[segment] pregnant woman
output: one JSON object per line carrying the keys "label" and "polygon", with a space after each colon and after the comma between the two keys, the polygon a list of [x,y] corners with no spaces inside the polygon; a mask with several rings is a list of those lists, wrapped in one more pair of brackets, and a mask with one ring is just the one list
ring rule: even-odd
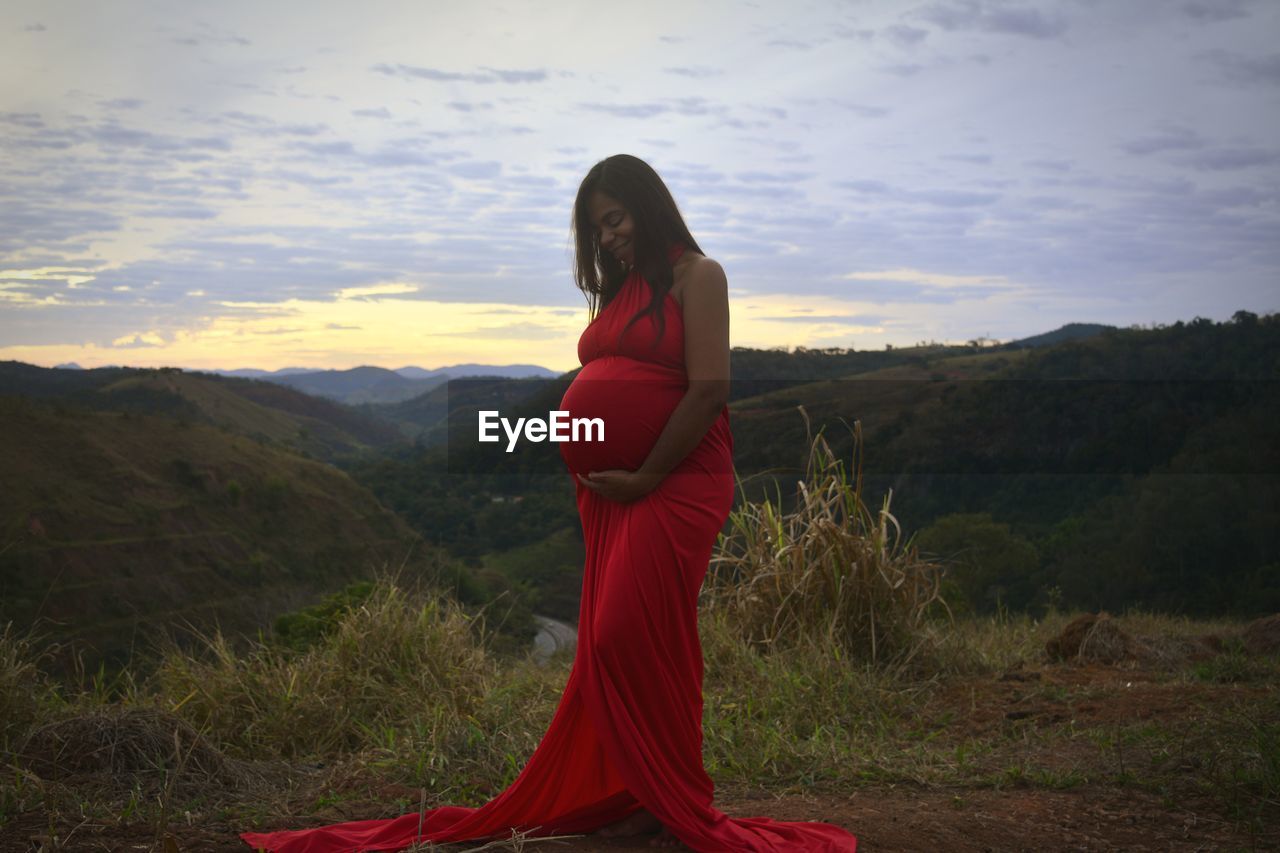
{"label": "pregnant woman", "polygon": [[574,418],[602,418],[605,439],[560,444],[573,483],[587,548],[575,660],[551,724],[523,770],[507,789],[479,808],[445,806],[388,819],[355,821],[311,829],[240,834],[253,847],[281,853],[338,853],[401,850],[416,842],[450,842],[510,838],[513,828],[532,837],[557,834],[626,835],[653,834],[650,845],[710,851],[775,851],[789,853],[855,853],[856,837],[834,824],[730,817],[712,807],[714,787],[702,764],[703,664],[697,625],[697,598],[717,536],[731,509],[734,487],[729,411],[729,317],[726,279],[720,265],[702,255],[667,188],[653,169],[637,158],[619,154],[595,164],[582,182],[574,205],[577,283],[587,296],[592,319],[577,343],[581,368],[560,404]]}

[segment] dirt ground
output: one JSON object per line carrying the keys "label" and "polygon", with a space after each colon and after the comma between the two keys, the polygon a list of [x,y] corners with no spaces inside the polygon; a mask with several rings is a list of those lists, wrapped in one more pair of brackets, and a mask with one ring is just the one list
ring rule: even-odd
{"label": "dirt ground", "polygon": [[[719,795],[715,806],[733,817],[767,816],[779,820],[826,821],[849,829],[858,839],[858,851],[1051,851],[1080,850],[1179,851],[1280,849],[1280,830],[1255,838],[1215,816],[1213,803],[1186,803],[1171,811],[1154,796],[1140,792],[1085,788],[1066,792],[1035,790],[909,790],[901,788],[862,788],[849,795],[815,794],[779,798],[764,794]],[[225,825],[174,826],[167,835],[175,841],[173,849],[155,843],[155,832],[149,828],[80,826],[60,847],[47,842],[49,828],[32,819],[23,826],[11,826],[0,850],[137,851],[162,850],[246,852],[250,849]],[[604,839],[580,836],[566,839],[525,841],[526,851],[651,851],[647,837]],[[484,845],[436,845],[440,853],[461,853]],[[299,820],[292,828],[310,824]]]}
{"label": "dirt ground", "polygon": [[[1183,756],[1185,767],[1161,770],[1162,793],[1115,775],[1117,757],[1086,737],[1028,737],[1019,754],[1030,767],[1060,773],[1078,773],[1087,781],[1064,788],[1023,779],[1000,785],[946,787],[868,782],[843,792],[820,790],[782,796],[718,785],[715,806],[731,816],[831,822],[848,829],[858,838],[858,851],[1013,851],[1112,850],[1141,851],[1280,850],[1280,805],[1263,803],[1266,819],[1252,823],[1232,818],[1221,794],[1197,781],[1207,770],[1196,755]],[[1159,672],[1097,664],[1050,663],[995,675],[954,680],[922,701],[916,725],[941,731],[947,743],[978,739],[1007,745],[982,754],[974,774],[1010,767],[1009,730],[1032,732],[1066,725],[1093,731],[1151,721],[1194,738],[1208,712],[1241,701],[1265,699],[1271,685],[1173,682]],[[151,825],[107,825],[90,820],[49,825],[43,813],[25,813],[0,832],[0,851],[250,851],[236,834],[250,829],[299,828],[387,814],[385,803],[412,793],[401,786],[370,783],[361,797],[342,802],[342,815],[304,816],[277,826],[244,826],[178,813],[160,838]],[[527,839],[522,848],[528,851],[649,851],[648,836],[609,839],[576,835],[565,839]],[[419,847],[442,852],[521,850],[520,845],[475,843]],[[1146,780],[1140,751],[1133,747],[1128,757],[1137,780]]]}

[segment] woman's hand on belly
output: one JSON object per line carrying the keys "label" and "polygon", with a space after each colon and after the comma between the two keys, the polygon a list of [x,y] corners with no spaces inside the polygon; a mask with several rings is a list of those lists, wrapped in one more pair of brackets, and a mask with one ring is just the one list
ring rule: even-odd
{"label": "woman's hand on belly", "polygon": [[578,481],[606,499],[624,503],[637,500],[655,489],[662,482],[663,476],[618,469],[590,472],[587,477],[577,474]]}

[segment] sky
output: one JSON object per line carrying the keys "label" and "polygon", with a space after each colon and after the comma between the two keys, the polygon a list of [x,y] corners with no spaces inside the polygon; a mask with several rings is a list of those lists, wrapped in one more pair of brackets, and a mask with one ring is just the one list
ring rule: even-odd
{"label": "sky", "polygon": [[1270,0],[1126,0],[870,2],[346,2],[7,0],[0,28],[0,358],[39,364],[170,366],[205,369],[531,363],[570,371],[588,310],[571,276],[570,211],[581,179],[596,161],[619,152],[643,157],[665,179],[703,252],[721,263],[729,282],[732,346],[879,349],[928,341],[1013,340],[1077,322],[1148,326],[1280,308],[1280,4]]}

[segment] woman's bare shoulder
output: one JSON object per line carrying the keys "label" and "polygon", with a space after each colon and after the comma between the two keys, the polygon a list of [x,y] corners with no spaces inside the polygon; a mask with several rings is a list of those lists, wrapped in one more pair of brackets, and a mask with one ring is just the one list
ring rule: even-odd
{"label": "woman's bare shoulder", "polygon": [[688,287],[706,287],[708,282],[713,285],[725,282],[725,274],[721,265],[711,258],[690,250],[674,268],[674,280],[671,294],[682,307]]}

